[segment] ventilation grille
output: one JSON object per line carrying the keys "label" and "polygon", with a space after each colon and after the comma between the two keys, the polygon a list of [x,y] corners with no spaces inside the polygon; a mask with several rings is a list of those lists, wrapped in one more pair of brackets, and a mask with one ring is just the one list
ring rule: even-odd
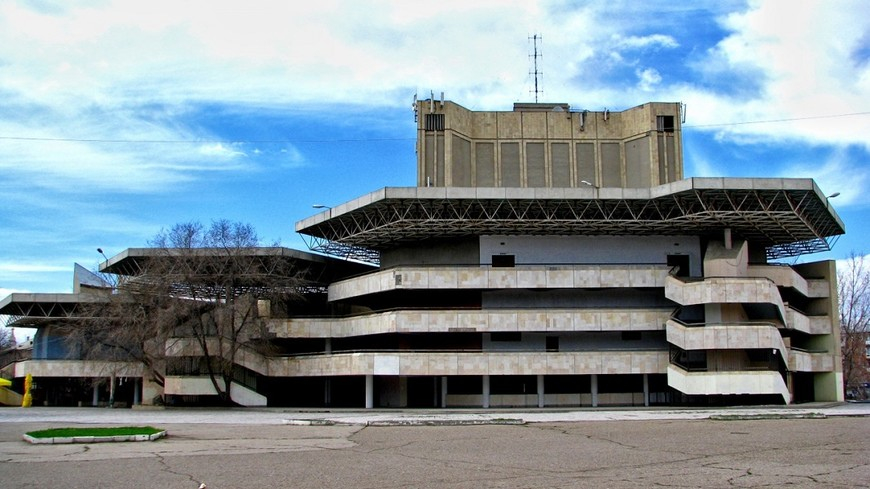
{"label": "ventilation grille", "polygon": [[444,131],[444,114],[426,114],[425,119],[425,131]]}

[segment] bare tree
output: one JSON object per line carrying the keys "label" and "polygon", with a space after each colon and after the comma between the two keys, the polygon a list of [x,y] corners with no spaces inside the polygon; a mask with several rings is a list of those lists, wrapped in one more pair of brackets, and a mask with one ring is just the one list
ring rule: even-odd
{"label": "bare tree", "polygon": [[11,329],[4,326],[0,326],[0,351],[5,350],[11,348],[15,346],[15,339]]}
{"label": "bare tree", "polygon": [[841,331],[841,349],[843,365],[844,386],[847,392],[852,391],[861,397],[865,391],[859,388],[861,384],[870,381],[870,375],[866,355],[866,343],[870,333],[870,266],[865,255],[853,252],[841,265],[837,275],[838,285],[840,323]]}
{"label": "bare tree", "polygon": [[231,384],[243,377],[245,352],[263,353],[268,344],[262,313],[267,311],[273,303],[286,303],[296,299],[302,282],[294,261],[286,256],[281,248],[259,246],[259,238],[251,225],[217,219],[207,228],[198,222],[182,223],[158,234],[149,243],[152,247],[136,261],[135,269],[125,269],[115,292],[108,300],[101,302],[76,339],[81,345],[87,345],[86,357],[131,358],[142,363],[156,382],[162,385],[167,372],[185,375],[208,375],[221,403],[231,403]]}

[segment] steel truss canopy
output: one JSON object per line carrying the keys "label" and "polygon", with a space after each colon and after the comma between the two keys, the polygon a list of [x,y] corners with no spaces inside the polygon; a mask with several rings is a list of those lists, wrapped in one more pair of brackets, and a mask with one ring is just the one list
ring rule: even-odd
{"label": "steel truss canopy", "polygon": [[106,302],[106,295],[97,294],[63,293],[13,293],[0,301],[0,314],[9,316],[6,326],[26,327],[33,326],[62,319],[75,319],[80,318],[79,311],[81,304]]}
{"label": "steel truss canopy", "polygon": [[530,188],[390,187],[381,189],[298,222],[295,229],[306,238],[311,249],[333,255],[376,263],[382,251],[427,239],[490,235],[551,235],[568,236],[591,235],[721,235],[728,228],[733,236],[765,247],[769,260],[829,250],[838,236],[845,233],[845,226],[813,179],[691,178],[650,188]]}

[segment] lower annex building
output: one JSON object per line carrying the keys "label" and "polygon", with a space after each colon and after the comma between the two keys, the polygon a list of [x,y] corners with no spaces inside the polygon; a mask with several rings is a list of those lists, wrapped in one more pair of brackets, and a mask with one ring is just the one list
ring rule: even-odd
{"label": "lower annex building", "polygon": [[[843,400],[835,265],[832,260],[788,265],[778,260],[826,250],[846,228],[812,179],[683,178],[679,104],[647,104],[621,112],[572,111],[566,104],[517,104],[512,112],[471,112],[451,102],[418,100],[418,187],[383,188],[298,222],[296,228],[320,254],[277,248],[249,250],[295,262],[309,274],[305,305],[285,310],[264,302],[258,311],[268,328],[269,352],[240,356],[231,398],[241,405],[395,407],[517,407],[773,403]],[[111,398],[131,404],[152,402],[157,397],[173,403],[207,403],[215,391],[199,371],[170,366],[160,387],[134,361],[105,365],[74,358],[56,325],[76,320],[79,303],[102,299],[87,291],[87,280],[77,279],[73,294],[13,294],[0,302],[0,313],[13,316],[13,325],[37,327],[32,358],[5,366],[2,373],[20,384],[27,373],[33,374],[39,398],[50,404],[100,404]],[[134,247],[102,263],[102,271],[125,275],[151,252]],[[168,357],[196,353],[168,351]]]}

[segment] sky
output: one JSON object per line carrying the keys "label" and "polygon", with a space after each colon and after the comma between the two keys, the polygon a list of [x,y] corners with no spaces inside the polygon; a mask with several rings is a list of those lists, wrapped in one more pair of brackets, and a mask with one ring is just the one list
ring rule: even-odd
{"label": "sky", "polygon": [[103,259],[97,248],[111,256],[130,247],[142,247],[158,232],[180,222],[226,219],[253,224],[264,243],[306,249],[293,225],[318,211],[311,205],[333,206],[386,186],[416,185],[415,127],[411,101],[436,94],[473,110],[511,110],[513,103],[535,101],[531,36],[538,35],[540,101],[569,103],[573,109],[618,111],[652,101],[685,103],[684,177],[812,177],[826,194],[840,193],[831,201],[848,228],[830,252],[803,256],[797,260],[842,259],[853,253],[870,253],[870,81],[870,3],[863,0],[705,1],[694,2],[613,0],[562,1],[444,0],[438,2],[322,0],[316,2],[195,0],[176,2],[3,0],[0,13],[0,298],[14,292],[71,292],[74,262],[94,270]]}

